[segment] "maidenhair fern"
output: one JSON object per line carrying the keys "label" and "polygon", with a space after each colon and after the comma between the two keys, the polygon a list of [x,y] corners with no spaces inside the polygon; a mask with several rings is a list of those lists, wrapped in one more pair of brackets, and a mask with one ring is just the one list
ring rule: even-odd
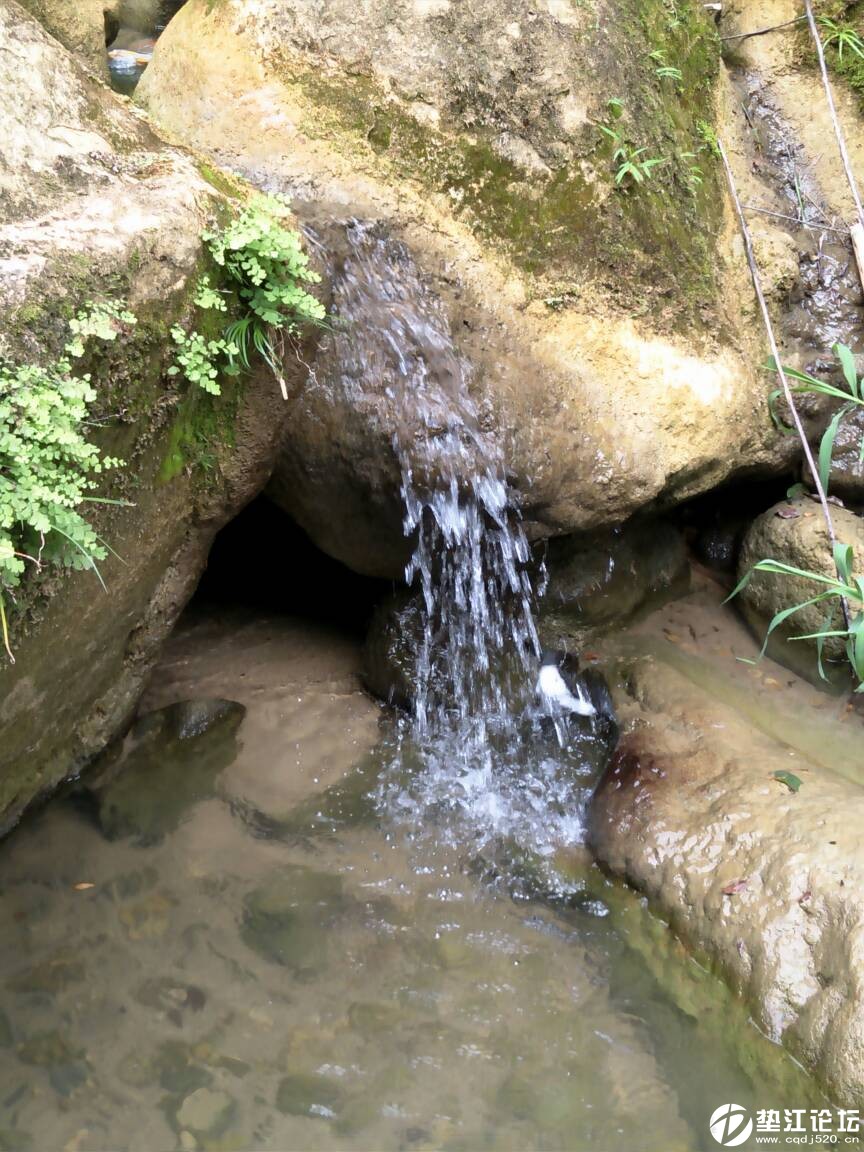
{"label": "maidenhair fern", "polygon": [[0,622],[7,651],[11,658],[3,592],[17,586],[28,562],[38,567],[50,562],[77,569],[96,568],[96,561],[105,558],[106,547],[78,509],[96,487],[95,475],[122,462],[101,455],[97,447],[87,441],[83,433],[89,407],[95,396],[88,377],[72,374],[70,361],[64,358],[47,368],[0,362]]}
{"label": "maidenhair fern", "polygon": [[169,375],[176,375],[182,371],[187,380],[213,395],[221,395],[221,388],[218,382],[220,359],[226,356],[230,359],[237,355],[238,348],[224,339],[209,340],[196,330],[187,331],[178,324],[171,328],[172,339],[177,347],[176,362],[168,370]]}
{"label": "maidenhair fern", "polygon": [[103,455],[84,435],[90,406],[95,398],[89,375],[74,372],[72,360],[83,355],[89,338],[112,342],[123,329],[135,324],[135,317],[114,302],[90,303],[70,322],[71,336],[60,359],[48,365],[18,364],[0,358],[0,626],[5,647],[11,659],[4,595],[19,584],[28,562],[39,569],[48,562],[75,569],[96,569],[96,561],[104,558],[108,550],[79,510],[96,486],[95,476],[123,462]]}
{"label": "maidenhair fern", "polygon": [[216,264],[225,269],[227,289],[217,292],[206,275],[199,280],[193,302],[204,311],[231,312],[237,317],[226,326],[220,339],[208,340],[197,331],[174,330],[174,338],[179,348],[176,371],[182,370],[187,379],[219,395],[218,375],[250,368],[252,355],[256,352],[269,366],[285,392],[281,368],[283,338],[297,335],[305,323],[322,323],[326,315],[323,305],[303,287],[321,279],[310,267],[300,233],[285,226],[290,213],[287,202],[275,196],[256,196],[223,228],[201,234]]}

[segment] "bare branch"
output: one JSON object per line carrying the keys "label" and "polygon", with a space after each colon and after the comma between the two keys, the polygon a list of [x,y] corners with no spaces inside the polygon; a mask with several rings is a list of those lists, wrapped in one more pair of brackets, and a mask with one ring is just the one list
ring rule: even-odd
{"label": "bare branch", "polygon": [[742,40],[753,37],[760,36],[795,25],[805,20],[807,16],[800,16],[777,25],[769,26],[747,32],[723,36],[720,39],[724,41]]}

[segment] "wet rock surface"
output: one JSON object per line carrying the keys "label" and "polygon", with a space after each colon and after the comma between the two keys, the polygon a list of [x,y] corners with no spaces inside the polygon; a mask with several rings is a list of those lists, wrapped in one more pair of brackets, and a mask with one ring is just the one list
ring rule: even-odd
{"label": "wet rock surface", "polygon": [[659,521],[626,525],[614,532],[583,538],[555,538],[537,552],[543,556],[548,579],[545,592],[539,603],[543,635],[552,637],[557,629],[587,637],[605,628],[623,626],[638,610],[656,606],[663,597],[686,592],[689,581],[687,551],[682,534],[671,524]]}
{"label": "wet rock surface", "polygon": [[367,689],[380,700],[405,710],[409,709],[415,696],[415,685],[417,647],[422,637],[422,611],[418,596],[406,591],[387,598],[377,607],[369,626],[364,647],[363,668],[363,682]]}
{"label": "wet rock surface", "polygon": [[864,1098],[864,1087],[858,1055],[864,1008],[859,989],[858,925],[862,924],[861,875],[864,864],[857,828],[862,804],[861,720],[843,701],[821,696],[769,661],[753,667],[736,662],[736,655],[751,656],[755,647],[741,628],[721,631],[703,588],[689,610],[683,602],[640,630],[648,647],[625,658],[617,701],[625,732],[621,747],[592,797],[589,840],[601,863],[639,888],[694,952],[721,970],[750,1003],[760,1027],[783,1043],[827,1084],[832,1095],[855,1106]]}
{"label": "wet rock surface", "polygon": [[861,455],[861,445],[864,438],[864,413],[859,408],[844,418],[838,430],[832,455],[830,478],[830,491],[859,508],[864,504],[864,462]]}

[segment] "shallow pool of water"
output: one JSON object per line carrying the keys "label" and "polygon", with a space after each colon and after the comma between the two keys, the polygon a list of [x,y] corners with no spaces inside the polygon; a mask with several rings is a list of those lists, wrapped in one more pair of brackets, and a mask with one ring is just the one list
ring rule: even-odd
{"label": "shallow pool of water", "polygon": [[457,1149],[690,1150],[710,1147],[707,1117],[729,1100],[750,1107],[806,1107],[819,1095],[787,1056],[760,1036],[720,984],[695,964],[636,898],[606,880],[585,858],[577,839],[559,856],[557,898],[516,845],[477,856],[435,829],[396,822],[373,798],[386,771],[390,718],[361,694],[354,641],[307,623],[226,615],[202,618],[173,639],[146,705],[155,709],[184,698],[223,696],[243,704],[206,724],[187,712],[141,729],[120,773],[110,759],[88,793],[55,800],[0,847],[4,949],[0,953],[0,1149],[360,1149]]}

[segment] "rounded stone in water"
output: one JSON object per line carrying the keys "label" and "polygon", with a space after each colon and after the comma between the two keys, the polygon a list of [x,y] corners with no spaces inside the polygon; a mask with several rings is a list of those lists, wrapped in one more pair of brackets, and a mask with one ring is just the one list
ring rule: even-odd
{"label": "rounded stone in water", "polygon": [[266,958],[289,969],[298,977],[313,978],[326,963],[329,932],[333,925],[353,907],[353,901],[344,893],[341,879],[335,875],[300,866],[287,866],[244,899],[242,936],[248,946]]}

